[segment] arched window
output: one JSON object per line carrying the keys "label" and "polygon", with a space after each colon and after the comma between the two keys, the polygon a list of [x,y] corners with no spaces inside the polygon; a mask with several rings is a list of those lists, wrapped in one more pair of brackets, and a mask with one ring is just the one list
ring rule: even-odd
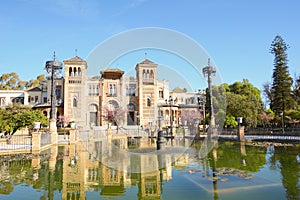
{"label": "arched window", "polygon": [[77,97],[75,95],[73,98],[73,107],[77,107],[78,101],[77,102]]}
{"label": "arched window", "polygon": [[150,78],[150,74],[148,69],[147,71],[146,78]]}
{"label": "arched window", "polygon": [[82,74],[80,66],[78,69],[78,76],[81,76]]}
{"label": "arched window", "polygon": [[147,71],[143,70],[143,78],[146,78],[146,72]]}
{"label": "arched window", "polygon": [[89,96],[93,95],[92,94],[92,87],[93,86],[89,85]]}
{"label": "arched window", "polygon": [[154,78],[154,74],[152,69],[150,72],[150,78]]}
{"label": "arched window", "polygon": [[74,69],[74,76],[75,76],[79,75],[77,74],[77,70],[75,66]]}
{"label": "arched window", "polygon": [[95,95],[96,93],[96,86],[94,84],[92,87],[92,94]]}
{"label": "arched window", "polygon": [[148,96],[147,99],[147,105],[146,103],[147,107],[149,107],[151,106],[151,97]]}
{"label": "arched window", "polygon": [[109,86],[109,94],[112,95],[113,93],[113,88],[111,83]]}
{"label": "arched window", "polygon": [[113,87],[113,95],[116,95],[117,93],[116,84],[114,84]]}
{"label": "arched window", "polygon": [[69,76],[73,76],[72,69],[70,66],[69,71]]}

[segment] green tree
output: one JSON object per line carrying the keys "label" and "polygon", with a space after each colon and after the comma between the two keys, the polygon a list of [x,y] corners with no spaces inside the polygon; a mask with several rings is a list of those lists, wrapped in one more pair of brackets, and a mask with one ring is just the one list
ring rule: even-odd
{"label": "green tree", "polygon": [[[226,92],[229,88],[227,84],[223,84],[219,86],[212,86],[212,93],[213,105],[215,120],[216,125],[220,127],[223,127],[225,122],[226,110]],[[207,112],[209,117],[209,111],[210,105],[208,88],[206,91],[206,106],[205,104],[206,110],[206,114]]]}
{"label": "green tree", "polygon": [[27,83],[26,88],[31,88],[40,86],[40,85],[46,81],[45,76],[44,74],[41,74],[37,76],[36,79],[32,79]]}
{"label": "green tree", "polygon": [[31,79],[30,81],[26,81],[20,80],[18,75],[16,72],[12,72],[10,73],[2,74],[0,77],[0,90],[22,90],[34,87],[38,87],[39,86],[46,81],[45,76],[44,74],[41,74],[36,77],[36,79]]}
{"label": "green tree", "polygon": [[275,115],[273,111],[270,109],[266,109],[268,110],[265,110],[259,114],[260,123],[264,126],[262,127],[265,127],[271,125],[271,121],[274,120]]}
{"label": "green tree", "polygon": [[4,132],[5,135],[12,136],[16,131],[26,127],[31,128],[33,128],[33,122],[40,122],[45,125],[49,122],[47,122],[47,117],[43,115],[43,113],[39,110],[34,110],[27,106],[26,106],[19,104],[15,104],[0,110],[0,132]]}
{"label": "green tree", "polygon": [[288,48],[288,46],[285,42],[282,37],[277,35],[271,44],[270,53],[274,55],[274,66],[272,78],[273,80],[271,90],[271,94],[272,98],[270,104],[270,108],[274,111],[276,116],[278,116],[286,110],[291,109],[294,105],[294,103],[291,94],[292,79],[290,75],[289,76],[287,54],[286,52]]}
{"label": "green tree", "polygon": [[12,73],[2,74],[0,77],[0,89],[3,90],[17,90],[18,88],[19,77],[16,72],[10,72]]}
{"label": "green tree", "polygon": [[236,121],[235,117],[230,115],[226,115],[225,120],[225,125],[226,127],[230,127],[234,128],[234,127],[238,126],[238,122]]}
{"label": "green tree", "polygon": [[294,80],[294,85],[292,93],[293,93],[293,98],[298,106],[300,107],[300,75],[297,76],[296,74]]}
{"label": "green tree", "polygon": [[236,82],[231,85],[228,86],[229,89],[226,90],[226,94],[227,106],[226,112],[227,120],[233,119],[229,117],[231,116],[235,118],[240,117],[241,117],[245,120],[243,120],[244,125],[249,126],[257,126],[259,117],[259,115],[262,111],[263,106],[260,93],[260,90],[252,85],[248,80],[244,79],[243,82]]}

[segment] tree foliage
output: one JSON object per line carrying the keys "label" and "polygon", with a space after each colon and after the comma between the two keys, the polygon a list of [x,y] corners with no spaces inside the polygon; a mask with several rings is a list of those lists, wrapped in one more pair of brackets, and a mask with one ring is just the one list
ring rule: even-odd
{"label": "tree foliage", "polygon": [[259,114],[260,123],[264,126],[262,127],[270,126],[272,122],[273,121],[275,116],[274,112],[270,109],[266,109],[268,110],[265,110]]}
{"label": "tree foliage", "polygon": [[286,110],[291,109],[294,105],[294,103],[291,94],[292,79],[290,75],[289,76],[287,54],[286,52],[288,48],[288,46],[285,42],[282,37],[277,35],[271,44],[270,53],[274,55],[274,66],[272,78],[273,80],[271,90],[271,94],[272,98],[270,104],[270,108],[274,111],[276,116],[278,116],[283,112]]}
{"label": "tree foliage", "polygon": [[[226,113],[226,91],[229,90],[228,86],[227,84],[223,84],[219,86],[213,86],[212,89],[212,93],[213,105],[215,121],[216,125],[220,127],[223,127],[224,125]],[[210,102],[209,99],[210,98],[209,95],[208,88],[206,91],[206,109],[209,117]]]}
{"label": "tree foliage", "polygon": [[43,124],[47,125],[48,121],[46,116],[44,116],[42,112],[38,110],[34,110],[27,106],[26,106],[19,104],[15,104],[0,110],[0,132],[4,132],[5,135],[13,135],[16,131],[26,127],[31,129],[32,127],[33,129],[33,122],[41,122],[41,124]]}
{"label": "tree foliage", "polygon": [[237,126],[238,124],[238,123],[234,116],[228,115],[226,115],[225,120],[225,127],[229,127],[233,128]]}
{"label": "tree foliage", "polygon": [[296,74],[294,80],[294,85],[292,93],[293,98],[297,105],[300,106],[300,75],[297,76]]}
{"label": "tree foliage", "polygon": [[236,82],[230,85],[226,84],[222,86],[226,91],[226,101],[227,105],[226,108],[226,112],[225,125],[233,127],[237,125],[232,120],[242,116],[244,125],[249,126],[257,126],[259,120],[259,115],[263,109],[263,104],[261,99],[260,90],[252,85],[248,80],[244,79],[243,82]]}
{"label": "tree foliage", "polygon": [[41,85],[41,83],[45,81],[45,77],[44,74],[41,74],[36,77],[36,79],[32,79],[28,81],[20,80],[18,75],[16,72],[12,72],[10,73],[6,73],[1,75],[0,78],[0,90],[22,90],[34,87],[37,87]]}

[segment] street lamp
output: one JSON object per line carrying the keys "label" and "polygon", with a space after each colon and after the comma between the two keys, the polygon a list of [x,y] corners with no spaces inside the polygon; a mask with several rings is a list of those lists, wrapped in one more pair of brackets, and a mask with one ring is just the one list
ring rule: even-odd
{"label": "street lamp", "polygon": [[140,117],[138,112],[137,111],[136,117],[137,123],[136,121],[138,128],[138,137],[139,135],[139,117]]}
{"label": "street lamp", "polygon": [[[213,77],[216,73],[216,68],[212,66],[210,66],[210,59],[208,59],[208,66],[203,68],[202,71],[204,75],[204,77],[207,77],[208,81],[209,98],[210,106],[210,119],[209,126],[211,132],[215,127],[215,122],[213,106],[212,91],[212,75]],[[209,132],[209,137],[211,136]]]}
{"label": "street lamp", "polygon": [[54,126],[56,129],[56,125],[55,106],[55,95],[54,97],[55,91],[54,84],[54,80],[61,71],[62,69],[62,63],[58,61],[56,61],[56,56],[54,51],[54,53],[53,60],[49,61],[46,61],[45,68],[45,69],[50,76],[51,84],[50,103],[51,107],[50,108],[50,131],[54,129]]}
{"label": "street lamp", "polygon": [[199,95],[197,99],[198,99],[198,104],[200,112],[202,109],[203,119],[203,133],[205,133],[205,111],[206,95],[205,90],[203,90],[203,93],[200,89],[199,91]]}
{"label": "street lamp", "polygon": [[285,133],[284,126],[284,112],[283,111],[279,114],[281,115],[282,127],[282,133],[284,134]]}
{"label": "street lamp", "polygon": [[172,107],[176,102],[177,101],[173,99],[172,96],[169,96],[169,99],[165,99],[166,104],[168,104],[170,108],[170,128],[171,138],[173,138],[172,125]]}

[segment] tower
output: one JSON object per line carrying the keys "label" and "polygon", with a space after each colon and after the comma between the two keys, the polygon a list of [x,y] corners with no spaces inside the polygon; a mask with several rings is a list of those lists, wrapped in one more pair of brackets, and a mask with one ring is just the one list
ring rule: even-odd
{"label": "tower", "polygon": [[157,93],[157,64],[147,59],[146,59],[136,65],[136,75],[138,82],[138,97],[139,97],[138,101],[139,107],[140,121],[140,125],[151,128],[155,125],[155,122],[157,118],[157,111],[156,113],[157,107],[158,96]]}
{"label": "tower", "polygon": [[71,58],[64,61],[65,68],[64,69],[65,82],[64,87],[65,90],[64,95],[64,115],[72,121],[74,121],[78,124],[84,125],[85,120],[85,114],[84,110],[86,110],[85,98],[85,94],[84,90],[85,88],[85,82],[87,66],[87,62],[78,56],[76,55]]}

